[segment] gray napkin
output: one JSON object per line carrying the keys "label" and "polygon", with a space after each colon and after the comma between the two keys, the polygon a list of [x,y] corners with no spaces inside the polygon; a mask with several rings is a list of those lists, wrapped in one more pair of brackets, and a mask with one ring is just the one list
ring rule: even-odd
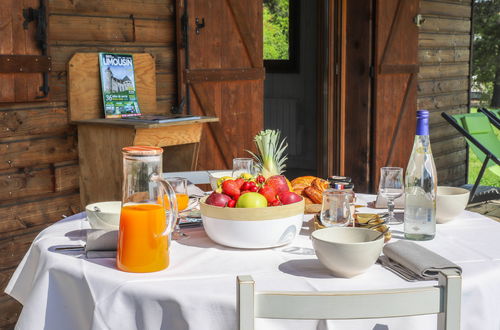
{"label": "gray napkin", "polygon": [[408,269],[425,278],[436,278],[439,270],[448,269],[452,269],[456,270],[461,274],[462,270],[461,267],[441,256],[413,242],[402,240],[393,243],[389,243],[384,246],[383,251],[384,255]]}
{"label": "gray napkin", "polygon": [[[374,207],[377,208],[387,209],[387,199],[382,196],[379,194],[378,194],[376,199]],[[404,209],[405,200],[404,193],[403,195],[399,197],[394,200],[395,205],[395,209]]]}
{"label": "gray napkin", "polygon": [[118,237],[118,230],[106,230],[95,229],[87,231],[87,239],[85,247],[86,257],[90,259],[93,258],[115,258],[116,256],[117,245]]}

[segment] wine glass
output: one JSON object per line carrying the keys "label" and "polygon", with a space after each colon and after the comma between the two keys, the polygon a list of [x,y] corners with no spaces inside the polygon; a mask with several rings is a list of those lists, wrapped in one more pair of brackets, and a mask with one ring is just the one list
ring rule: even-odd
{"label": "wine glass", "polygon": [[402,195],[404,191],[403,180],[403,169],[398,167],[381,167],[381,174],[379,186],[379,192],[381,196],[387,199],[388,203],[388,211],[389,215],[386,221],[387,224],[401,224],[402,221],[394,217],[394,200]]}
{"label": "wine glass", "polygon": [[[189,197],[187,191],[187,179],[179,177],[168,177],[167,180],[173,189],[176,195],[177,205],[178,210],[179,214],[188,207],[189,201]],[[185,238],[189,238],[189,235],[181,231],[179,224],[181,217],[180,214],[176,222],[175,229],[173,233],[173,239],[177,240]]]}
{"label": "wine glass", "polygon": [[327,227],[342,226],[346,226],[349,224],[351,215],[350,214],[350,202],[349,204],[350,197],[348,193],[344,191],[332,189],[328,189],[323,192],[323,196],[322,207],[320,214],[320,219],[322,224]]}
{"label": "wine glass", "polygon": [[253,175],[254,173],[253,159],[249,158],[234,158],[233,161],[233,168],[232,177],[235,178],[241,177],[239,176],[243,174],[248,174]]}

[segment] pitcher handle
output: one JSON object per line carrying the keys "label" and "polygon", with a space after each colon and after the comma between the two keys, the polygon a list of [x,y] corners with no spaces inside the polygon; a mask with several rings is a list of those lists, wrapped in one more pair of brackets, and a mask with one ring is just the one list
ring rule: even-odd
{"label": "pitcher handle", "polygon": [[[170,235],[173,231],[175,227],[175,223],[178,217],[178,211],[177,206],[176,195],[174,190],[171,186],[168,181],[167,181],[157,174],[153,174],[151,177],[151,181],[159,183],[163,191],[168,197],[169,204],[170,208],[170,212],[166,212],[168,218],[166,231],[163,233],[166,235]],[[164,204],[164,199],[163,202]]]}

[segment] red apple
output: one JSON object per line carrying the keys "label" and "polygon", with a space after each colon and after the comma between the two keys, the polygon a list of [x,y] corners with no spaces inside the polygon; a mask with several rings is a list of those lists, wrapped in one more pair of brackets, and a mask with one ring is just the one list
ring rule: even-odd
{"label": "red apple", "polygon": [[279,199],[283,205],[291,204],[293,203],[300,202],[302,199],[302,197],[294,192],[288,191],[279,194]]}
{"label": "red apple", "polygon": [[286,177],[282,175],[275,175],[273,176],[272,176],[267,179],[265,184],[268,185],[272,186],[278,194],[283,193],[281,192],[286,192],[290,191]]}
{"label": "red apple", "polygon": [[263,187],[258,190],[258,192],[266,198],[269,203],[272,203],[275,199],[276,201],[276,195],[277,195],[276,191],[272,186],[268,185],[264,185]]}
{"label": "red apple", "polygon": [[206,204],[221,207],[225,207],[227,204],[231,199],[229,196],[222,193],[213,192],[206,200]]}

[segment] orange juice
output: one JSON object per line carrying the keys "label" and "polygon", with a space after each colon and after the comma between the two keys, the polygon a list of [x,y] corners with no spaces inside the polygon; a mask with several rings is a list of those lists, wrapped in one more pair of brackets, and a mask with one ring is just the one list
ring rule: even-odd
{"label": "orange juice", "polygon": [[[178,211],[181,211],[187,208],[189,201],[189,197],[187,194],[177,193],[176,194],[177,205]],[[170,209],[169,201],[168,196],[165,195],[164,198],[165,203],[165,207],[166,209]]]}
{"label": "orange juice", "polygon": [[168,241],[168,237],[165,233],[167,227],[165,209],[159,205],[153,204],[137,204],[123,207],[121,211],[119,234],[117,253],[117,265],[118,269],[129,272],[152,272],[162,270],[168,267],[169,263]]}

